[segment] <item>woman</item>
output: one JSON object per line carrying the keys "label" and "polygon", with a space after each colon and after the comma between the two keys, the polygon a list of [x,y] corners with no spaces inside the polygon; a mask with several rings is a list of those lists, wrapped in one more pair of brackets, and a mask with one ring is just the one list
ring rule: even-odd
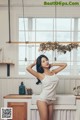
{"label": "woman", "polygon": [[[58,77],[55,75],[59,72],[64,69],[67,65],[66,63],[55,63],[49,64],[49,62],[48,58],[44,55],[40,55],[35,62],[27,67],[27,71],[29,72],[38,79],[37,85],[38,84],[41,82],[43,86],[43,89],[40,95],[39,94],[39,99],[38,97],[36,104],[37,102],[38,111],[39,109],[40,120],[53,120],[53,110],[54,100],[56,100],[56,96],[55,98],[56,93],[55,91],[58,81]],[[51,66],[52,67],[55,66],[59,66],[59,67],[53,70],[50,70]],[[32,69],[36,64],[37,73],[36,71]]]}

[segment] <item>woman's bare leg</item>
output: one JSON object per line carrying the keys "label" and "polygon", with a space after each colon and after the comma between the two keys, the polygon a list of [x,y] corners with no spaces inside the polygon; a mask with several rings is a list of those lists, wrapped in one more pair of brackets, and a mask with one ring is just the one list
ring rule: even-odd
{"label": "woman's bare leg", "polygon": [[49,116],[49,120],[53,120],[53,104],[49,105],[48,106]]}
{"label": "woman's bare leg", "polygon": [[41,120],[48,120],[49,116],[48,115],[48,106],[46,102],[44,101],[37,100],[37,106],[39,111],[40,119]]}

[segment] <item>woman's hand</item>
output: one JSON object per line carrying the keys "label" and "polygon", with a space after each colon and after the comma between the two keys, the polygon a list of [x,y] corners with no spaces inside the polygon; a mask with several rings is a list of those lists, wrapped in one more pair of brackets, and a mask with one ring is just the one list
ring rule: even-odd
{"label": "woman's hand", "polygon": [[51,66],[53,65],[49,64],[49,68],[53,67]]}
{"label": "woman's hand", "polygon": [[35,66],[37,61],[37,60],[36,59],[33,63]]}

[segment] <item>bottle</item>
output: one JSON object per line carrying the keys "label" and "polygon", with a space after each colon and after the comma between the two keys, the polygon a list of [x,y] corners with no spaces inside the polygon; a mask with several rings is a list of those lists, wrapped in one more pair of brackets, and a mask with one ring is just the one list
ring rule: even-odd
{"label": "bottle", "polygon": [[21,82],[21,85],[19,87],[19,95],[25,95],[26,94],[25,87],[23,82]]}
{"label": "bottle", "polygon": [[27,93],[28,95],[32,95],[32,89],[31,88],[27,88]]}

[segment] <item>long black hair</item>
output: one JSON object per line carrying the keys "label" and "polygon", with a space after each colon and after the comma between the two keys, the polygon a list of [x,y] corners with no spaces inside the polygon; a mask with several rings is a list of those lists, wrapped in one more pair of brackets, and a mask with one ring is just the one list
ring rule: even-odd
{"label": "long black hair", "polygon": [[[48,59],[45,55],[41,55],[37,58],[36,63],[36,68],[37,72],[42,73],[44,73],[44,70],[41,65],[41,60],[43,57],[47,59],[48,61]],[[38,80],[36,83],[37,85],[42,82],[37,78]]]}

